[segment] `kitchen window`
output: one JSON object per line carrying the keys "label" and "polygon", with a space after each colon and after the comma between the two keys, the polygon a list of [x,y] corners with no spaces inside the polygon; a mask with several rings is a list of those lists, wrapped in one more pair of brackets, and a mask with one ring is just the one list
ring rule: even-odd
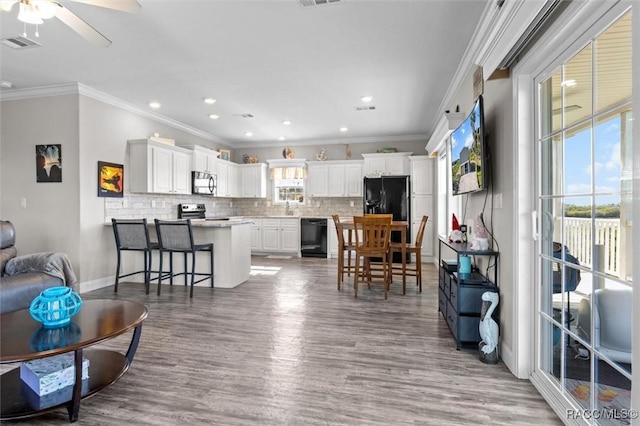
{"label": "kitchen window", "polygon": [[274,181],[274,204],[285,204],[289,201],[289,204],[304,204],[304,179],[300,178],[283,179],[275,178]]}
{"label": "kitchen window", "polygon": [[303,204],[305,197],[305,182],[307,175],[306,165],[305,160],[290,160],[268,160],[271,173],[270,174],[273,184],[274,193],[273,198],[274,205],[294,204],[295,205]]}

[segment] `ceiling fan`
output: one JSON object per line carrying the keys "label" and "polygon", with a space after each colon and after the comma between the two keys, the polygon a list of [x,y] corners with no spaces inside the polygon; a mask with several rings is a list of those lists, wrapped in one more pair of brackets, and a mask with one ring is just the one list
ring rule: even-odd
{"label": "ceiling fan", "polygon": [[[110,45],[111,41],[63,5],[62,2],[54,0],[0,0],[0,10],[6,11],[10,11],[15,4],[19,4],[18,20],[27,24],[31,24],[38,25],[42,24],[44,19],[49,19],[55,16],[57,18],[94,45],[105,47]],[[132,13],[139,11],[140,6],[136,0],[72,0],[76,2]],[[36,26],[36,36],[38,35]]]}

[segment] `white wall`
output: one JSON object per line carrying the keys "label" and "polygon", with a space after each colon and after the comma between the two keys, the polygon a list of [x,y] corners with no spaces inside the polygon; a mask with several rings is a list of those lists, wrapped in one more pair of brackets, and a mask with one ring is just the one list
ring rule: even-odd
{"label": "white wall", "polygon": [[[515,373],[514,337],[516,318],[516,310],[514,297],[516,283],[513,265],[514,261],[515,225],[513,176],[516,171],[513,165],[514,148],[513,133],[513,116],[512,83],[510,78],[485,81],[483,94],[485,130],[488,152],[484,175],[490,185],[487,191],[463,195],[461,205],[466,208],[458,219],[471,227],[471,234],[475,233],[477,216],[482,212],[485,224],[497,242],[491,249],[500,251],[498,275],[500,298],[500,322],[501,356],[506,365]],[[475,100],[473,93],[473,70],[471,70],[461,84],[447,109],[454,111],[458,105],[462,113],[469,114]],[[475,257],[480,269],[484,274],[487,267],[488,258]],[[502,208],[492,208],[494,198],[497,193],[502,195]],[[493,268],[488,273],[493,278]],[[445,218],[449,223],[452,218]]]}
{"label": "white wall", "polygon": [[[112,229],[104,225],[104,205],[107,198],[97,197],[97,161],[104,161],[125,164],[125,191],[129,192],[126,175],[130,167],[127,158],[127,140],[145,138],[156,132],[186,144],[197,144],[211,146],[211,142],[125,110],[82,95],[69,94],[56,96],[2,101],[0,110],[2,126],[1,132],[0,181],[0,210],[3,220],[11,220],[16,228],[19,254],[47,251],[59,251],[67,253],[81,284],[92,281],[109,279],[115,272],[115,252]],[[62,144],[62,183],[36,183],[35,144]],[[20,207],[22,198],[26,198],[27,208]]]}
{"label": "white wall", "polygon": [[[2,102],[1,123],[2,154],[0,166],[1,183],[0,200],[2,219],[11,221],[16,229],[16,243],[19,254],[47,251],[62,251],[68,254],[75,269],[79,268],[79,216],[78,195],[79,181],[78,156],[79,136],[77,95],[60,96]],[[35,148],[39,144],[62,144],[62,182],[36,183]],[[26,199],[26,208],[21,208],[21,199]]]}

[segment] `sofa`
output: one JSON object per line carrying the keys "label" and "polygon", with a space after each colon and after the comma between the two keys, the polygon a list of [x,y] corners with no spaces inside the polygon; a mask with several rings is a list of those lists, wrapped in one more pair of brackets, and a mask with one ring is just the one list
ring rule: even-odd
{"label": "sofa", "polygon": [[57,286],[68,286],[74,289],[77,285],[77,279],[66,254],[49,252],[37,253],[22,256],[18,256],[17,250],[15,246],[16,234],[13,224],[9,221],[0,220],[0,314],[28,308],[32,300],[41,293],[44,289]]}

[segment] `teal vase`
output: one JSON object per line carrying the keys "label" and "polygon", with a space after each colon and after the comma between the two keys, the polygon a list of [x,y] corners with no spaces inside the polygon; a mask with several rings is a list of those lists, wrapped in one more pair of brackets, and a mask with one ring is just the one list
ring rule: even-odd
{"label": "teal vase", "polygon": [[61,327],[69,324],[72,317],[80,311],[82,304],[82,300],[77,292],[68,287],[60,286],[46,289],[30,303],[30,315],[37,321],[42,323],[45,328]]}

